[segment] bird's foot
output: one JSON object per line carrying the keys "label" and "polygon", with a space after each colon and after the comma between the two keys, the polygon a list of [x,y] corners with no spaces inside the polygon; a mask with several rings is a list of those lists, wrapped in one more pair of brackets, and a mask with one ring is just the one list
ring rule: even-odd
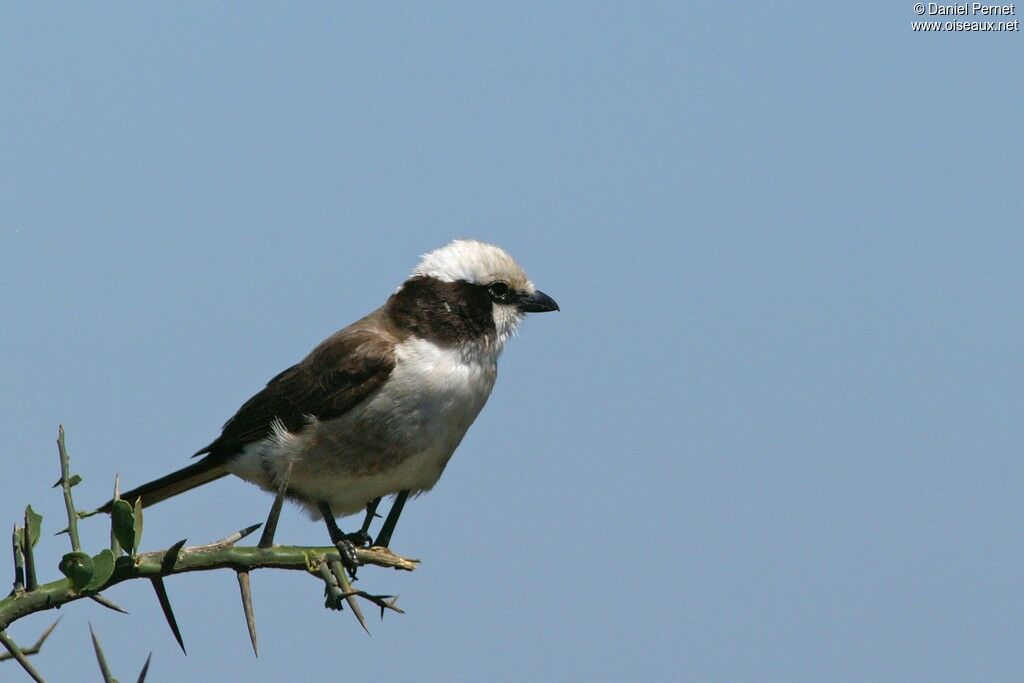
{"label": "bird's foot", "polygon": [[352,579],[356,579],[356,575],[359,564],[355,546],[352,541],[346,536],[334,544],[338,551],[344,568]]}
{"label": "bird's foot", "polygon": [[344,535],[344,540],[350,541],[355,547],[360,548],[370,547],[373,538],[364,530],[360,530],[358,531],[349,533]]}

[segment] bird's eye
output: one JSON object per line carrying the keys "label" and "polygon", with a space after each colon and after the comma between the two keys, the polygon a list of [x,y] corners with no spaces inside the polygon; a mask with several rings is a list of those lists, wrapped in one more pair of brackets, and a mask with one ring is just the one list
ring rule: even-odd
{"label": "bird's eye", "polygon": [[488,285],[488,291],[493,301],[506,302],[510,300],[511,296],[511,290],[508,284],[498,281]]}

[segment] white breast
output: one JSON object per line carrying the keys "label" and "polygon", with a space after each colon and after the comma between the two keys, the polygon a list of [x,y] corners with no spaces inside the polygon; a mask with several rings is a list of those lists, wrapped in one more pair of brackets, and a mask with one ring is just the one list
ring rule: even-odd
{"label": "white breast", "polygon": [[453,425],[464,425],[463,430],[471,424],[489,396],[495,382],[497,355],[475,347],[445,347],[415,337],[396,346],[396,366],[378,397],[386,411],[390,402],[401,411],[403,406],[415,408],[431,419],[424,421],[422,427],[436,438],[442,438]]}
{"label": "white breast", "polygon": [[496,358],[480,358],[478,354],[467,354],[456,348],[440,346],[415,338],[396,347],[397,366],[378,396],[367,406],[367,419],[385,420],[393,424],[401,442],[413,452],[391,473],[383,476],[399,484],[398,489],[427,490],[435,484],[447,462],[484,405],[493,387],[496,375]]}

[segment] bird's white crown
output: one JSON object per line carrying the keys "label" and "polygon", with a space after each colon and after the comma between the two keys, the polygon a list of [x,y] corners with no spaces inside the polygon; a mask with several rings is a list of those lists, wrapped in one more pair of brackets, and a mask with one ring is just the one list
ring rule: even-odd
{"label": "bird's white crown", "polygon": [[442,247],[423,255],[420,261],[413,271],[412,276],[421,276],[430,277],[446,282],[464,281],[475,284],[487,285],[497,281],[503,281],[515,290],[532,294],[535,290],[533,283],[529,281],[521,266],[506,252],[498,246],[470,239],[457,239]]}

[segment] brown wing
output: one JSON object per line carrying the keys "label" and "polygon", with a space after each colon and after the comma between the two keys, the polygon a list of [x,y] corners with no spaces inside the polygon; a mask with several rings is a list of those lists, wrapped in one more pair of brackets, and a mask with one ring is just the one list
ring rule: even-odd
{"label": "brown wing", "polygon": [[307,423],[307,415],[323,420],[340,416],[375,392],[385,381],[395,365],[394,340],[371,323],[373,315],[329,337],[303,360],[271,379],[265,388],[248,400],[224,426],[221,434],[216,440],[195,455],[208,453],[217,460],[230,458],[247,445],[271,434],[274,420],[280,420],[289,431],[297,431]]}

